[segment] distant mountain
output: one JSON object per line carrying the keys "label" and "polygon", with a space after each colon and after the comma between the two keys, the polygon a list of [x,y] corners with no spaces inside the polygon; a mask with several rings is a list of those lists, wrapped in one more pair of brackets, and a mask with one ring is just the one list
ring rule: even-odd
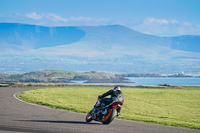
{"label": "distant mountain", "polygon": [[0,44],[1,50],[0,55],[0,72],[24,72],[47,69],[54,69],[76,71],[89,71],[93,70],[98,71],[129,72],[152,73],[172,73],[184,71],[190,73],[196,73],[200,72],[200,36],[192,36],[192,35],[173,37],[162,37],[144,34],[123,26],[119,25],[96,26],[58,27],[49,27],[34,25],[11,23],[0,23]]}
{"label": "distant mountain", "polygon": [[14,23],[0,23],[0,41],[1,45],[4,44],[4,46],[8,44],[11,45],[28,47],[38,49],[38,48],[47,47],[51,47],[59,45],[68,44],[79,41],[84,35],[85,34],[82,30],[78,29],[75,27],[48,27],[33,25],[22,24]]}
{"label": "distant mountain", "polygon": [[196,52],[200,53],[200,35],[198,36],[187,35],[183,36],[173,37],[169,38],[171,41],[171,48],[174,49],[186,51]]}

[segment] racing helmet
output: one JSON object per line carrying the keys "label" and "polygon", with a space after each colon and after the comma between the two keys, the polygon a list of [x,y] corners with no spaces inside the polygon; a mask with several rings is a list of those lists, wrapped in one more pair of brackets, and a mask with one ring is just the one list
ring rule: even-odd
{"label": "racing helmet", "polygon": [[118,86],[115,86],[113,89],[115,91],[120,90],[122,89]]}

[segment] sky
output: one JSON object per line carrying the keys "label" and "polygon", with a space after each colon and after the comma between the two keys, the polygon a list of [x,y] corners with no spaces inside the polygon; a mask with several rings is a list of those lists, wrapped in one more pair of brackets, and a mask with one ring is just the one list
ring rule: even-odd
{"label": "sky", "polygon": [[143,33],[148,34],[159,36],[169,36],[192,35],[200,35],[200,0],[0,0],[0,22],[10,22],[31,24],[47,26],[88,26],[111,25],[122,25]]}

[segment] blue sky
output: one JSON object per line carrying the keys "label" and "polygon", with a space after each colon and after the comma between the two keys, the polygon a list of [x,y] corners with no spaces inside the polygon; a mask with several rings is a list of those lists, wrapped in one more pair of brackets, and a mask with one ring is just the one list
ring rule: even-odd
{"label": "blue sky", "polygon": [[0,0],[0,22],[13,22],[33,24],[39,25],[50,26],[90,26],[107,25],[111,25],[118,24],[126,26],[140,32],[153,35],[164,36],[193,35],[200,35],[200,0]]}

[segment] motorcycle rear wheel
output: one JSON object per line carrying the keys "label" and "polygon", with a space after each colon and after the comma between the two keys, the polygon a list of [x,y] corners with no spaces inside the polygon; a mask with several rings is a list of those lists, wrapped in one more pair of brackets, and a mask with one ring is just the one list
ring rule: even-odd
{"label": "motorcycle rear wheel", "polygon": [[109,109],[107,114],[104,116],[103,115],[102,122],[104,124],[108,124],[113,121],[115,116],[116,116],[117,112],[115,108],[111,108],[113,109]]}

